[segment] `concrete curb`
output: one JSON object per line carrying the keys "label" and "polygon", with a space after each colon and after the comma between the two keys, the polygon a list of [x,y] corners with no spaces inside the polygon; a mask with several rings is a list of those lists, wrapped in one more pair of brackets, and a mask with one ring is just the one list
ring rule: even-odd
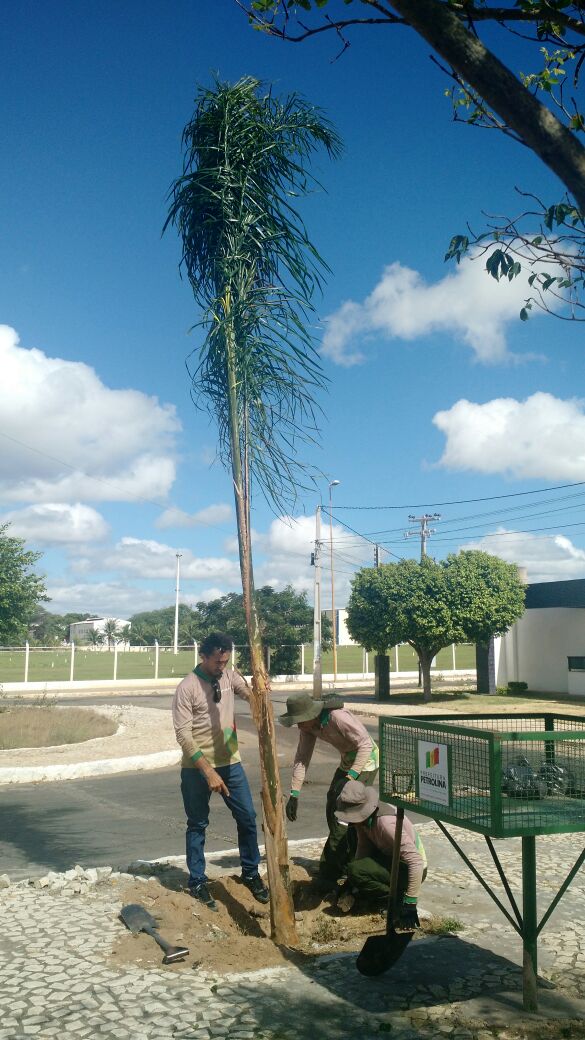
{"label": "concrete curb", "polygon": [[153,770],[176,764],[180,761],[181,751],[173,750],[123,758],[108,759],[85,762],[0,769],[0,785],[54,781],[120,773]]}

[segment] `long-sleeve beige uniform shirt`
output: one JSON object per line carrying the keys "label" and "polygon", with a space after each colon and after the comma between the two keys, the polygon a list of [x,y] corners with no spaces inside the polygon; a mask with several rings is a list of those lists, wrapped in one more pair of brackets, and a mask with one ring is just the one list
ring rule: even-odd
{"label": "long-sleeve beige uniform shirt", "polygon": [[342,708],[331,710],[315,719],[310,730],[301,730],[293,765],[291,788],[296,793],[300,792],[306,772],[311,760],[317,739],[322,740],[336,748],[341,753],[340,769],[355,771],[356,777],[365,772],[376,772],[379,764],[378,748],[361,722],[347,710]]}
{"label": "long-sleeve beige uniform shirt", "polygon": [[182,767],[195,768],[191,757],[199,751],[213,767],[230,765],[240,761],[234,710],[234,694],[248,700],[251,692],[241,674],[226,668],[219,681],[221,700],[215,704],[212,684],[193,672],[189,673],[177,686],[172,703],[172,716],[177,740],[182,749]]}
{"label": "long-sleeve beige uniform shirt", "polygon": [[[365,824],[355,824],[358,840],[355,861],[370,856],[377,849],[391,859],[393,852],[397,818],[395,809],[385,803],[380,803],[379,811],[375,818],[373,825],[369,827]],[[406,865],[408,872],[408,884],[405,895],[413,900],[418,897],[427,865],[425,850],[420,836],[408,818],[404,815],[400,851],[400,861]]]}

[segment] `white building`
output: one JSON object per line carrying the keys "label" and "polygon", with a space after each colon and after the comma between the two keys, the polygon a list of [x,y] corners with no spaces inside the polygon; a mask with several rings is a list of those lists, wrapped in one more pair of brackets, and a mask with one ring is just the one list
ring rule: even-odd
{"label": "white building", "polygon": [[[336,618],[336,646],[356,645],[355,642],[348,633],[346,622],[347,612],[345,608],[336,608],[335,612]],[[321,612],[331,620],[333,612],[329,609]]]}
{"label": "white building", "polygon": [[[132,626],[130,621],[123,619],[109,617],[107,618],[92,618],[73,623],[69,627],[69,641],[78,643],[86,640],[89,633],[94,631],[105,634],[106,625],[108,621],[114,621],[119,632],[126,626]],[[119,640],[118,644],[123,647],[129,645]],[[105,640],[106,645],[108,640]]]}
{"label": "white building", "polygon": [[585,695],[585,579],[531,584],[526,589],[526,612],[501,639],[496,640],[495,653],[496,681],[498,686],[504,686],[511,681],[527,682],[529,689],[537,692]]}

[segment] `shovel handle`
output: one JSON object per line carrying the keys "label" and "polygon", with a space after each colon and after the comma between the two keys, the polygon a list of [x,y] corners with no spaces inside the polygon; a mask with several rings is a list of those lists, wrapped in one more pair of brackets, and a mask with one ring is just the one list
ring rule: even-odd
{"label": "shovel handle", "polygon": [[177,956],[178,951],[182,951],[183,956],[189,952],[183,947],[177,947],[169,943],[160,936],[157,930],[153,927],[144,927],[142,930],[151,936],[168,957]]}
{"label": "shovel handle", "polygon": [[396,821],[390,879],[390,890],[387,913],[386,930],[387,936],[393,929],[396,918],[398,882],[400,859],[401,839],[403,826],[404,812],[404,808],[397,808]]}

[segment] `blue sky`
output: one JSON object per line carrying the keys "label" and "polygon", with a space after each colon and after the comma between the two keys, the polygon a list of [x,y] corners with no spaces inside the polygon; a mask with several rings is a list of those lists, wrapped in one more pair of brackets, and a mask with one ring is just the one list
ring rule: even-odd
{"label": "blue sky", "polygon": [[[326,504],[328,479],[342,482],[334,489],[335,515],[370,542],[335,524],[336,605],[344,605],[354,567],[372,561],[373,540],[399,556],[417,556],[418,539],[403,539],[410,513],[441,512],[430,550],[439,557],[462,546],[484,547],[526,567],[532,581],[585,576],[584,489],[497,498],[585,480],[582,332],[580,326],[537,315],[524,324],[517,317],[525,292],[521,282],[498,288],[477,263],[455,267],[442,262],[451,234],[482,224],[482,212],[513,215],[520,210],[515,186],[557,202],[562,189],[531,153],[501,136],[453,123],[444,92],[448,84],[421,42],[406,30],[370,29],[353,34],[351,47],[338,62],[332,35],[295,47],[253,33],[233,0],[153,2],[25,1],[6,10],[0,50],[3,70],[0,277],[0,518],[43,554],[52,611],[79,610],[121,617],[174,602],[175,553],[182,553],[181,596],[187,603],[239,589],[230,480],[215,459],[215,428],[191,403],[184,359],[201,342],[191,290],[178,276],[179,242],[173,230],[161,238],[168,188],[181,169],[180,134],[192,111],[197,85],[254,74],[283,94],[296,90],[324,109],[345,142],[342,159],[314,166],[326,190],[307,199],[302,208],[313,240],[333,270],[319,306],[323,364],[331,386],[324,398],[321,446],[308,460],[325,472],[320,491]],[[254,510],[257,583],[312,589],[310,557],[317,494],[302,499],[292,524],[272,515],[260,499]]]}

